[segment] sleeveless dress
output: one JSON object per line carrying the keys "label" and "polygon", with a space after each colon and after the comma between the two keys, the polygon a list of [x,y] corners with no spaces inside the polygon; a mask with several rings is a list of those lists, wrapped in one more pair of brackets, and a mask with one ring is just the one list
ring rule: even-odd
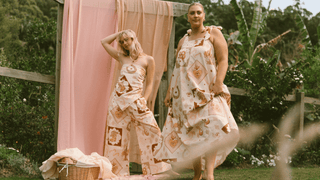
{"label": "sleeveless dress", "polygon": [[[190,41],[188,35],[185,35],[185,40],[178,54],[172,76],[170,87],[170,91],[172,102],[172,107],[169,107],[166,121],[162,133],[162,142],[155,148],[156,154],[156,158],[167,162],[180,162],[193,159],[202,155],[202,151],[218,142],[223,140],[232,129],[238,130],[238,127],[231,113],[230,108],[231,96],[226,85],[223,85],[223,94],[216,96],[208,90],[215,83],[218,66],[214,56],[214,50],[212,42],[209,40],[210,36],[210,28],[207,28],[205,37]],[[221,164],[236,145],[235,143],[219,149],[216,153],[215,167]]]}
{"label": "sleeveless dress", "polygon": [[121,73],[110,100],[109,105],[105,134],[104,155],[109,159],[112,164],[112,172],[119,176],[126,176],[130,175],[129,168],[129,161],[138,163],[142,165],[143,174],[147,175],[154,174],[169,170],[171,169],[171,165],[167,163],[162,162],[155,159],[153,153],[154,146],[158,145],[161,134],[161,131],[156,122],[152,113],[146,105],[146,101],[142,94],[143,88],[143,84],[146,75],[146,71],[142,66],[131,64],[124,64],[121,69]]}

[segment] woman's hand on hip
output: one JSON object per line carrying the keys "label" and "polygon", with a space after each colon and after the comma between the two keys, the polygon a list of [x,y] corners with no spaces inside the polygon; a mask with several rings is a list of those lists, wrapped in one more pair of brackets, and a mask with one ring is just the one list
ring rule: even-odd
{"label": "woman's hand on hip", "polygon": [[214,83],[216,84],[211,84],[209,88],[211,93],[214,93],[214,96],[216,96],[220,95],[223,91],[223,83]]}
{"label": "woman's hand on hip", "polygon": [[167,107],[171,106],[171,99],[169,94],[167,92],[167,94],[164,101],[165,106]]}

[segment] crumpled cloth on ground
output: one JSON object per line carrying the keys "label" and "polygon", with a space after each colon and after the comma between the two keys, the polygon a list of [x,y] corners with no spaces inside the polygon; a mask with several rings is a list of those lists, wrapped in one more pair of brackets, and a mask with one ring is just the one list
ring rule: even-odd
{"label": "crumpled cloth on ground", "polygon": [[[171,179],[173,178],[168,175],[162,174],[164,175],[133,175],[121,177],[119,176],[114,178],[108,179],[102,179],[105,180],[158,180]],[[179,179],[178,176],[177,179]]]}
{"label": "crumpled cloth on ground", "polygon": [[101,178],[105,178],[109,179],[117,176],[112,173],[112,165],[108,159],[108,158],[99,155],[98,153],[94,152],[90,155],[86,155],[81,152],[78,148],[68,148],[70,149],[63,150],[58,152],[51,156],[48,160],[44,161],[41,167],[39,168],[42,173],[43,178],[46,179],[53,179],[58,178],[59,174],[58,170],[57,169],[57,163],[60,159],[65,158],[67,157],[77,161],[77,164],[74,166],[81,167],[94,167],[99,166],[100,168],[100,172]]}

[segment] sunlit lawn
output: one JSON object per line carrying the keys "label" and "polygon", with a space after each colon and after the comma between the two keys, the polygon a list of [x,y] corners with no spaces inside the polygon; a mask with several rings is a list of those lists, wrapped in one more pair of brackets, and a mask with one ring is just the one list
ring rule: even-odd
{"label": "sunlit lawn", "polygon": [[[274,168],[257,168],[253,169],[223,169],[215,170],[215,180],[270,180]],[[292,180],[320,180],[320,168],[292,168]],[[193,171],[190,171],[185,173],[184,172],[183,176],[173,178],[171,179],[182,180],[191,180],[193,175]]]}
{"label": "sunlit lawn", "polygon": [[[255,169],[221,169],[215,170],[215,180],[270,180],[271,178],[272,173],[274,169],[272,168],[257,168]],[[292,168],[292,180],[320,180],[320,168]],[[178,176],[170,178],[170,179],[179,180],[191,180],[193,175],[193,171],[187,171],[179,176]],[[39,179],[32,179],[16,177],[12,177],[10,178],[0,178],[2,180],[41,180]]]}

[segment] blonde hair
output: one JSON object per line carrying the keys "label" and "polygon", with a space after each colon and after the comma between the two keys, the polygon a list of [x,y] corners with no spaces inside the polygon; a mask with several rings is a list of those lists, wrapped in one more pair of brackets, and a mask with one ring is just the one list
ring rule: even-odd
{"label": "blonde hair", "polygon": [[192,6],[197,5],[201,7],[204,13],[204,8],[202,4],[197,2],[194,2],[190,4],[188,8],[188,12],[189,14],[189,10]]}
{"label": "blonde hair", "polygon": [[[144,54],[140,44],[137,39],[135,32],[129,29],[130,30],[125,30],[121,32],[118,36],[118,45],[120,52],[121,53],[125,55],[123,56],[128,56],[130,55],[137,56],[137,57],[142,55]],[[123,48],[120,42],[121,37],[125,36],[123,35],[127,35],[130,39],[131,37],[133,45],[134,46],[133,50],[127,50]]]}

